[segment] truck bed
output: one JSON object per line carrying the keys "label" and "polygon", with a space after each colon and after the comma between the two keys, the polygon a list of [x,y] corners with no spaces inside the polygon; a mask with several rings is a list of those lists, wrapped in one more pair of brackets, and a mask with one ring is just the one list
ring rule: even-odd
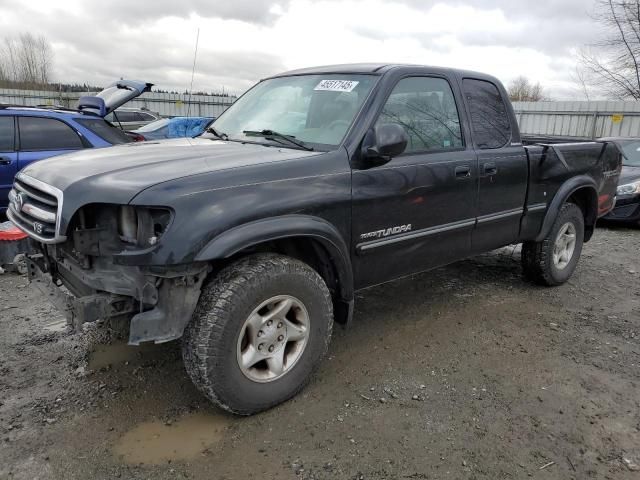
{"label": "truck bed", "polygon": [[588,176],[594,179],[598,197],[598,218],[605,215],[615,206],[615,197],[620,169],[620,153],[618,147],[611,142],[593,141],[577,142],[579,141],[564,142],[559,138],[555,138],[556,142],[539,142],[528,144],[523,139],[529,160],[530,176],[530,190],[527,203],[532,204],[539,202],[545,202],[545,198],[552,198],[555,194],[554,185],[559,185],[576,176]]}

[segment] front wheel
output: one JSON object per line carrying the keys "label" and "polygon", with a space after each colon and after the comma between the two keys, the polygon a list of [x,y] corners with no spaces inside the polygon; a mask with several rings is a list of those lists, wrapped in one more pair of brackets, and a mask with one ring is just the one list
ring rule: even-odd
{"label": "front wheel", "polygon": [[302,262],[285,256],[272,254],[260,254],[247,257],[226,268],[204,287],[194,316],[183,337],[183,357],[186,369],[195,385],[212,401],[224,409],[236,414],[249,415],[265,410],[289,399],[301,390],[317,367],[326,351],[330,340],[333,322],[332,302],[327,286],[317,272]]}
{"label": "front wheel", "polygon": [[525,277],[537,283],[550,286],[555,286],[565,283],[574,272],[581,254],[584,238],[584,217],[581,209],[573,203],[566,203],[561,209],[548,235],[541,242],[524,242],[522,249],[522,264]]}

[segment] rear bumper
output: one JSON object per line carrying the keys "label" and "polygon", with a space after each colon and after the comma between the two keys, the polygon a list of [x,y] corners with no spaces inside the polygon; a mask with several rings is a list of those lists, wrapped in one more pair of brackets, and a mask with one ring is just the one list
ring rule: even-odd
{"label": "rear bumper", "polygon": [[608,221],[626,222],[635,223],[640,222],[640,197],[635,197],[637,198],[620,201],[619,199],[614,209],[602,218]]}

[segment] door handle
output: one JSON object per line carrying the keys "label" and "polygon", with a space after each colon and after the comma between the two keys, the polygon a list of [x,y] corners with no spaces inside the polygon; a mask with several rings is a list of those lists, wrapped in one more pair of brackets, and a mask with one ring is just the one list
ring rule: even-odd
{"label": "door handle", "polygon": [[4,157],[0,157],[0,165],[10,165],[12,163],[11,159]]}
{"label": "door handle", "polygon": [[462,179],[467,178],[471,176],[471,167],[467,165],[463,166],[461,166],[455,167],[455,175],[457,179]]}
{"label": "door handle", "polygon": [[497,174],[498,170],[496,164],[492,162],[488,163],[485,163],[483,167],[485,175],[493,175]]}

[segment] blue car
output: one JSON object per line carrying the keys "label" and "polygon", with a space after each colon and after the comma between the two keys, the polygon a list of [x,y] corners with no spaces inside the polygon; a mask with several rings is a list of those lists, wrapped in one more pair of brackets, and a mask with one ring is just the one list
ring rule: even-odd
{"label": "blue car", "polygon": [[216,119],[212,117],[175,117],[157,120],[131,132],[141,136],[146,140],[155,140],[173,138],[177,138],[194,137],[204,133],[205,129]]}
{"label": "blue car", "polygon": [[86,148],[100,148],[133,141],[131,137],[109,123],[104,118],[107,114],[151,88],[152,84],[134,81],[121,80],[111,85],[95,96],[79,98],[78,110],[52,108],[0,105],[0,216],[5,214],[8,204],[8,194],[11,189],[16,173],[32,162]]}

